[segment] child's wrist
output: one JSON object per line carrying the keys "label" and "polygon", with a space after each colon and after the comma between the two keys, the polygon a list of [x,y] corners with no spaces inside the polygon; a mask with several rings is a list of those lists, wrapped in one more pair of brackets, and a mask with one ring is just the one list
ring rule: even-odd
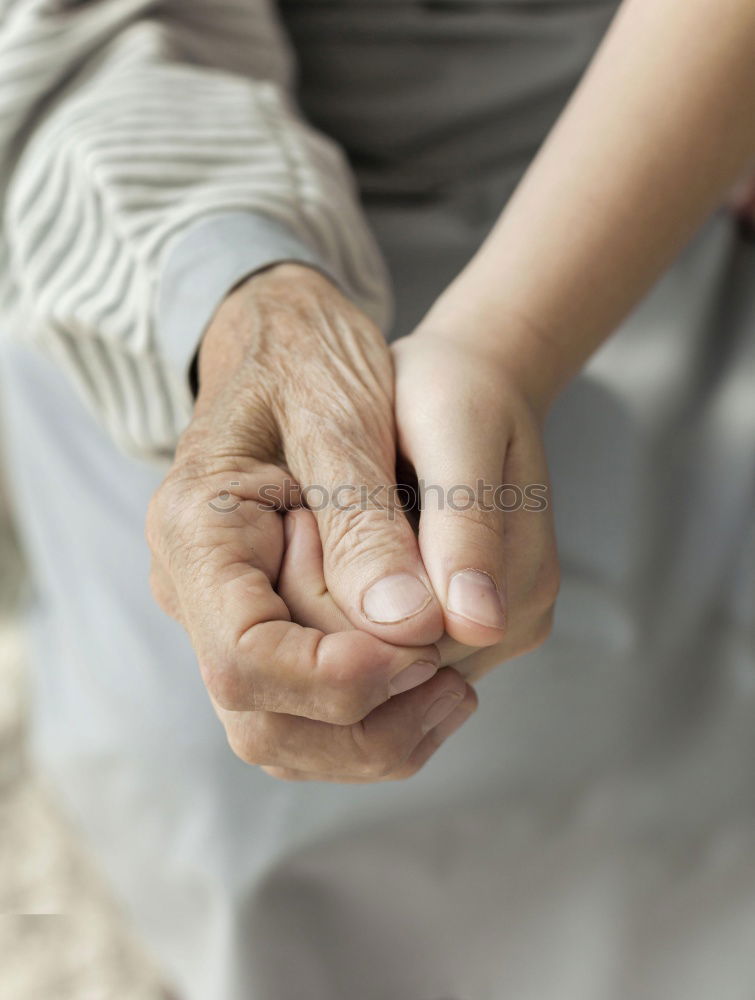
{"label": "child's wrist", "polygon": [[536,413],[544,417],[560,391],[574,372],[563,352],[558,341],[547,328],[522,311],[488,303],[473,302],[459,290],[440,298],[421,323],[418,332],[447,337],[466,346],[506,371],[508,378],[515,382]]}

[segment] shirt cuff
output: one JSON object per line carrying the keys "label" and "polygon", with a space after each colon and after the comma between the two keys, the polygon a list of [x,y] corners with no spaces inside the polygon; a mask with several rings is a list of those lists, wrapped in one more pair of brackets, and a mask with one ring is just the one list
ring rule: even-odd
{"label": "shirt cuff", "polygon": [[235,285],[253,273],[276,263],[295,262],[312,266],[338,284],[319,255],[287,228],[272,218],[251,212],[234,212],[214,215],[201,220],[184,233],[170,249],[160,280],[157,305],[157,338],[161,353],[171,370],[188,386],[191,366],[202,337],[217,308]]}

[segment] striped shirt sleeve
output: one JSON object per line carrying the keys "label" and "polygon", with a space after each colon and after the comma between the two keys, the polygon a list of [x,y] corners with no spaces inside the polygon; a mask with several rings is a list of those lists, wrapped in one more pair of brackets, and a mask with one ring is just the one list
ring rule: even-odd
{"label": "striped shirt sleeve", "polygon": [[120,447],[142,456],[168,457],[192,410],[186,368],[214,308],[237,280],[276,260],[299,260],[324,270],[383,327],[387,323],[388,299],[384,267],[363,218],[351,176],[340,149],[300,119],[291,96],[292,57],[269,2],[257,0],[0,0],[0,313],[5,329],[34,339],[64,367]]}

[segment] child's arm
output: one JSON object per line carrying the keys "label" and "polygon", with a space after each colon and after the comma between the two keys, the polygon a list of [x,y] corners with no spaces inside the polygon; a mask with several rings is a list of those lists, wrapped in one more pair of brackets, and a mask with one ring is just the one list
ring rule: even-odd
{"label": "child's arm", "polygon": [[484,246],[436,304],[422,326],[463,338],[501,357],[538,408],[543,408],[650,286],[755,155],[755,2],[751,0],[626,0],[580,86]]}

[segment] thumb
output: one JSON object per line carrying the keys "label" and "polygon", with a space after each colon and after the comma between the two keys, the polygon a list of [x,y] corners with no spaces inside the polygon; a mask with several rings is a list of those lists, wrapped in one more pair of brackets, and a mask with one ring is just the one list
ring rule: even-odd
{"label": "thumb", "polygon": [[[507,568],[504,551],[505,512],[499,496],[511,433],[503,401],[506,396],[496,379],[483,378],[470,358],[457,356],[450,369],[455,375],[449,380],[448,365],[437,367],[438,348],[428,349],[421,339],[408,338],[399,342],[396,409],[402,456],[413,466],[419,485],[419,546],[424,565],[443,608],[445,633],[463,646],[484,647],[500,644],[507,626],[506,589]],[[429,382],[429,390],[418,400],[415,385]]]}
{"label": "thumb", "polygon": [[449,637],[467,646],[482,647],[501,643],[507,625],[505,603],[506,566],[504,556],[505,515],[495,498],[495,487],[501,483],[506,443],[502,436],[480,434],[477,426],[464,426],[463,417],[457,414],[457,420],[446,426],[405,427],[402,443],[417,472],[421,486],[419,540],[420,550],[435,591],[443,603],[445,630]]}
{"label": "thumb", "polygon": [[[420,555],[417,539],[402,509],[395,481],[395,451],[388,434],[378,435],[374,426],[343,435],[341,448],[319,447],[303,484],[303,500],[316,517],[322,544],[325,581],[329,592],[353,625],[386,641],[402,645],[425,645],[437,641],[443,633],[443,615]],[[363,446],[370,441],[373,453],[368,455]]]}

